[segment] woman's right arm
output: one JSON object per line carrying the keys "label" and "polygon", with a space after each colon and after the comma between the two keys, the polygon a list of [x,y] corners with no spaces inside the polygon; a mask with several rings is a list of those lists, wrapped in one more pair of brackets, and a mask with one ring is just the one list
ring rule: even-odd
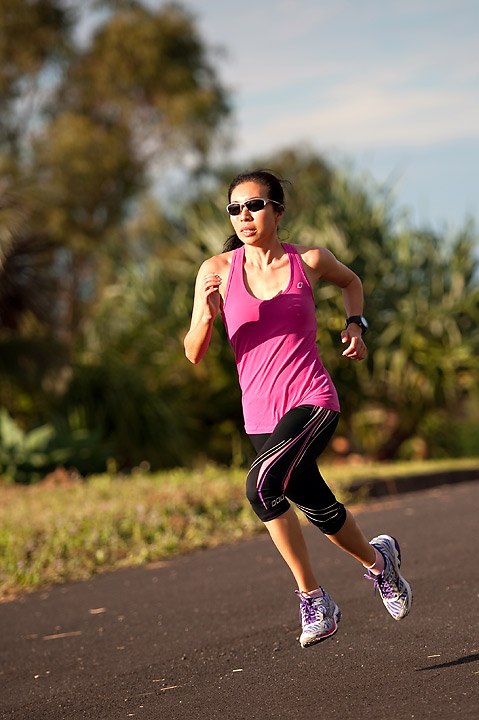
{"label": "woman's right arm", "polygon": [[219,289],[222,282],[221,276],[215,272],[211,258],[203,263],[198,273],[195,286],[195,294],[190,328],[184,340],[185,353],[187,358],[194,364],[198,363],[207,351],[210,342],[214,320],[220,307],[221,299]]}

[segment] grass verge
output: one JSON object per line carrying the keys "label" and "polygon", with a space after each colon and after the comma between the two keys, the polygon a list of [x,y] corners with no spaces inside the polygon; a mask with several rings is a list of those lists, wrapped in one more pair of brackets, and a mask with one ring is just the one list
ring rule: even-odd
{"label": "grass verge", "polygon": [[[244,495],[245,470],[209,466],[199,471],[177,470],[152,474],[139,474],[126,477],[102,475],[58,485],[42,483],[28,487],[0,483],[0,601],[50,584],[86,579],[99,572],[166,559],[182,553],[235,541],[263,530],[263,526],[253,513]],[[321,468],[339,499],[350,504],[365,499],[363,493],[351,495],[350,486],[362,479],[366,481],[376,477],[479,467],[479,459],[385,465],[345,466]]]}

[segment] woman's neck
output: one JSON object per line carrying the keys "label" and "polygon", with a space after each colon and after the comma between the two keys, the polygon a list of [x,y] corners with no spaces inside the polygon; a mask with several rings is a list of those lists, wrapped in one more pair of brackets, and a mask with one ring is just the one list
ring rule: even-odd
{"label": "woman's neck", "polygon": [[281,258],[285,253],[282,245],[276,236],[271,242],[259,245],[254,245],[245,244],[245,261],[249,264],[258,267],[264,267],[268,266],[276,260]]}

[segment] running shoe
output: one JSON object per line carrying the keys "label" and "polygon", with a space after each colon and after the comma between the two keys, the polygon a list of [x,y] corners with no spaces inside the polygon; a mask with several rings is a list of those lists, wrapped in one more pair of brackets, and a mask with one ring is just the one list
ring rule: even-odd
{"label": "running shoe", "polygon": [[412,594],[410,586],[400,573],[401,557],[400,547],[396,539],[387,535],[381,535],[374,538],[369,543],[383,555],[385,562],[385,567],[380,575],[374,575],[370,570],[364,577],[374,581],[374,590],[378,589],[383,602],[390,615],[396,620],[401,620],[409,613],[412,602]]}
{"label": "running shoe", "polygon": [[300,639],[300,644],[304,648],[320,642],[332,636],[337,630],[341,615],[339,608],[334,601],[323,588],[319,588],[323,591],[323,597],[311,598],[307,595],[299,591],[295,591],[300,599],[300,618],[302,626],[302,633]]}

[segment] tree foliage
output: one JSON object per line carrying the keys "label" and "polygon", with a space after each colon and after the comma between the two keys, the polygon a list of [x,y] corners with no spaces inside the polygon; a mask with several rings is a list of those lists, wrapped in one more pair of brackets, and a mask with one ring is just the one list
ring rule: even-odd
{"label": "tree foliage", "polygon": [[[229,113],[228,97],[209,61],[209,52],[196,30],[193,18],[180,6],[170,3],[153,10],[136,1],[72,3],[66,0],[7,0],[0,5],[0,290],[0,343],[2,347],[0,400],[27,432],[31,426],[52,421],[73,434],[81,425],[100,430],[101,438],[122,463],[131,464],[154,446],[159,424],[174,415],[170,406],[143,373],[144,366],[126,362],[122,347],[107,349],[105,356],[94,356],[86,342],[97,314],[101,324],[101,302],[131,259],[122,228],[130,217],[135,217],[152,172],[174,159],[194,169],[202,166]],[[93,28],[87,40],[77,32],[86,12],[93,12]],[[173,432],[163,432],[165,440],[152,460],[157,464]],[[130,412],[122,415],[121,409],[124,398],[131,398]],[[151,418],[152,437],[142,428]],[[142,408],[144,420],[130,420]],[[171,463],[172,455],[163,454],[163,462]],[[128,282],[140,274],[132,268]],[[134,332],[141,339],[141,327]],[[101,393],[108,395],[102,404]]]}
{"label": "tree foliage", "polygon": [[25,147],[25,140],[31,128],[31,122],[41,95],[47,90],[41,85],[46,74],[55,72],[67,59],[71,52],[70,33],[72,26],[72,17],[59,0],[2,0],[0,7],[0,106],[3,110],[0,114],[0,150],[7,154],[12,154],[16,157]]}
{"label": "tree foliage", "polygon": [[60,91],[63,103],[74,111],[97,117],[109,126],[121,123],[128,126],[136,142],[137,148],[144,158],[149,157],[156,148],[173,150],[177,156],[186,150],[204,156],[214,136],[212,132],[224,117],[228,109],[225,95],[207,58],[203,44],[194,31],[192,18],[173,4],[166,4],[159,13],[153,13],[137,2],[129,5],[115,13],[110,20],[97,31],[90,46],[71,63]]}

